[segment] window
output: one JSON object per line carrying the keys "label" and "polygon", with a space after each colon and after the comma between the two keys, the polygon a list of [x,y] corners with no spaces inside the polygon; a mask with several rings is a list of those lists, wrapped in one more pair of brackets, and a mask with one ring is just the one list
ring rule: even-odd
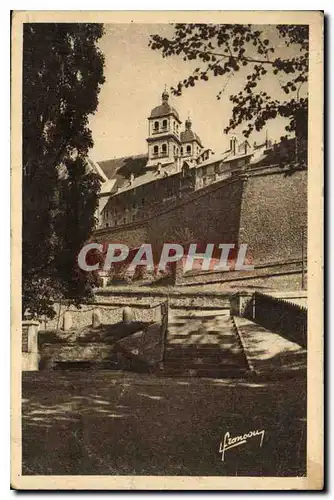
{"label": "window", "polygon": [[165,154],[167,153],[167,145],[166,144],[162,144],[162,153]]}
{"label": "window", "polygon": [[183,147],[181,147],[181,155],[183,155]]}
{"label": "window", "polygon": [[107,222],[105,226],[106,227],[107,227],[108,229],[109,225]]}
{"label": "window", "polygon": [[165,118],[162,123],[162,127],[165,128],[167,128],[167,121]]}
{"label": "window", "polygon": [[157,155],[159,150],[158,146],[156,144],[153,149],[154,154]]}
{"label": "window", "polygon": [[190,154],[191,154],[191,145],[187,145],[187,153]]}
{"label": "window", "polygon": [[159,128],[159,123],[160,122],[156,121],[154,123],[154,129],[156,132]]}

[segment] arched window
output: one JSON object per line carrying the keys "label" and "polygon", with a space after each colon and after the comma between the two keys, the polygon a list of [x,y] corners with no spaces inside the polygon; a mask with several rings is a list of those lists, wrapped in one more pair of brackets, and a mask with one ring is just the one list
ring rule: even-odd
{"label": "arched window", "polygon": [[166,129],[167,127],[167,121],[165,118],[162,123],[162,127]]}
{"label": "arched window", "polygon": [[159,123],[160,122],[156,121],[154,123],[154,129],[155,131],[159,129]]}
{"label": "arched window", "polygon": [[157,155],[159,151],[159,149],[157,145],[155,145],[153,149],[154,155]]}
{"label": "arched window", "polygon": [[167,153],[167,144],[162,144],[162,153],[165,154]]}
{"label": "arched window", "polygon": [[187,145],[187,153],[190,154],[191,154],[191,145]]}

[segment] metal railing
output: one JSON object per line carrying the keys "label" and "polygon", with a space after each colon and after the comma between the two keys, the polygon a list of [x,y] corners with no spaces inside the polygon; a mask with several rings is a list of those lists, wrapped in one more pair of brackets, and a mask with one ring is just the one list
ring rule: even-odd
{"label": "metal railing", "polygon": [[245,316],[259,324],[265,328],[280,334],[289,340],[297,343],[307,349],[307,308],[293,303],[286,300],[255,292],[253,296],[252,302],[245,312]]}
{"label": "metal railing", "polygon": [[166,361],[165,360],[166,348],[167,341],[168,325],[168,313],[169,305],[168,300],[161,304],[161,329],[162,349],[162,362]]}

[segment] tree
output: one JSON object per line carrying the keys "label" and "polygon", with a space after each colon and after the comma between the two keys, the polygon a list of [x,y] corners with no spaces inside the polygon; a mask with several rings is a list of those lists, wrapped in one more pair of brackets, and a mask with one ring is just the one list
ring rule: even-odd
{"label": "tree", "polygon": [[103,80],[104,57],[96,45],[103,32],[101,24],[37,23],[24,25],[23,62],[23,207],[22,252],[23,256],[22,271],[23,313],[28,310],[34,316],[46,315],[52,317],[54,313],[52,305],[54,301],[65,299],[77,305],[92,296],[92,288],[97,282],[97,275],[83,272],[76,263],[78,253],[95,226],[95,213],[100,183],[96,175],[88,170],[86,159],[93,142],[88,125],[89,115],[96,111],[98,104],[98,96]]}
{"label": "tree", "polygon": [[[256,26],[249,25],[175,24],[173,36],[169,39],[156,34],[151,36],[149,46],[154,50],[161,50],[163,57],[180,56],[185,61],[199,60],[199,65],[188,77],[171,89],[173,94],[177,96],[181,95],[184,88],[194,87],[199,80],[206,81],[213,76],[223,76],[238,73],[243,67],[246,73],[243,90],[230,96],[233,106],[232,115],[223,132],[227,133],[242,124],[247,124],[243,131],[244,137],[249,137],[253,130],[260,131],[269,120],[280,116],[288,119],[286,132],[296,132],[307,139],[307,121],[308,99],[299,95],[301,87],[308,79],[308,25],[275,25],[277,37],[283,40],[287,49],[292,55],[283,58],[279,56],[276,45],[266,37],[262,29]],[[258,90],[258,84],[270,71],[279,79],[281,87],[287,98],[280,100],[271,96],[270,91]],[[222,90],[216,98],[221,98]]]}

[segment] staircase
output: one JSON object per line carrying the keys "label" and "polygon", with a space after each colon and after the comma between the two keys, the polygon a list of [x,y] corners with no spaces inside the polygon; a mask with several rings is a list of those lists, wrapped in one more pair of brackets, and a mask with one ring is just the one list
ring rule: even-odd
{"label": "staircase", "polygon": [[244,351],[234,327],[232,320],[226,310],[195,311],[190,315],[188,311],[175,309],[170,312],[163,371],[162,375],[180,377],[209,377],[213,378],[242,377],[248,369]]}

